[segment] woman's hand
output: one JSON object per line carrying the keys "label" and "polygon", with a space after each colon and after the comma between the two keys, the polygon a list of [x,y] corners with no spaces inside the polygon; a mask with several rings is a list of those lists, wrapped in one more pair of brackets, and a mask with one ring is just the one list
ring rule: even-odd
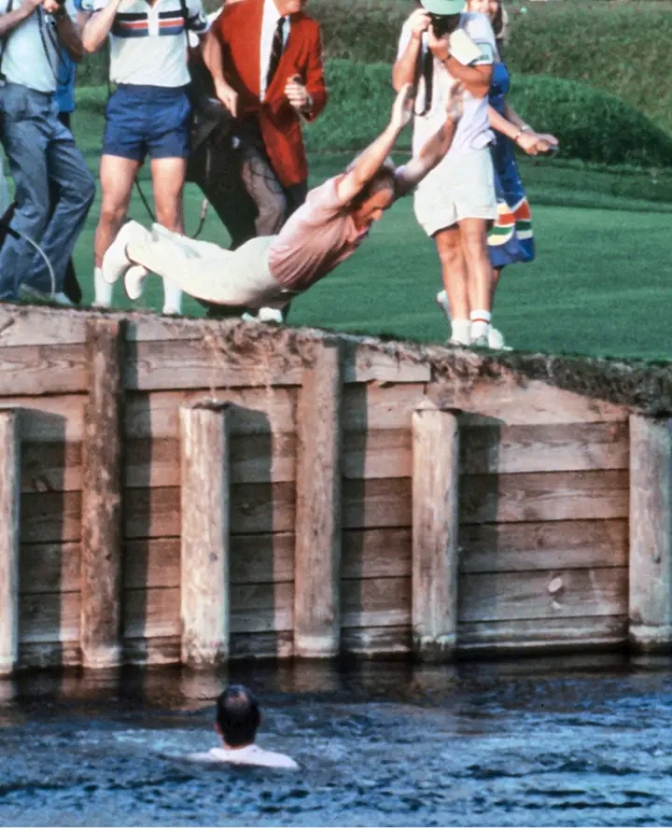
{"label": "woman's hand", "polygon": [[537,155],[539,152],[538,143],[539,145],[539,137],[532,130],[520,132],[515,140],[516,144],[528,155]]}
{"label": "woman's hand", "polygon": [[410,121],[413,115],[414,91],[413,84],[404,84],[398,93],[392,108],[390,126],[397,131],[401,131]]}

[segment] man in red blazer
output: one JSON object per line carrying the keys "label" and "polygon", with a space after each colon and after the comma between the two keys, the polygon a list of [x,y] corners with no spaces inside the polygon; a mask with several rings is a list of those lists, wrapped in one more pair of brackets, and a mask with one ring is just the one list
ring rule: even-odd
{"label": "man in red blazer", "polygon": [[307,0],[241,0],[226,5],[213,24],[204,44],[203,57],[213,78],[216,97],[238,119],[234,135],[240,140],[242,159],[241,173],[247,189],[257,206],[256,235],[275,234],[289,215],[306,199],[308,173],[301,129],[302,118],[310,122],[322,112],[327,100],[323,71],[319,25],[301,10]]}

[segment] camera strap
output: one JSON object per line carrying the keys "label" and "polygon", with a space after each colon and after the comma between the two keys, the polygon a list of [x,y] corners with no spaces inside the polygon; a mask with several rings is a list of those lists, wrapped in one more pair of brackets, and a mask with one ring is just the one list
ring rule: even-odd
{"label": "camera strap", "polygon": [[[7,42],[11,33],[12,32],[8,32],[0,41],[0,84],[3,85],[6,81],[4,74],[2,70],[2,65]],[[10,13],[13,9],[13,0],[8,0],[7,9],[6,7],[5,14]]]}
{"label": "camera strap", "polygon": [[434,72],[434,59],[433,52],[426,46],[420,50],[417,61],[414,82],[414,86],[417,95],[420,80],[424,78],[424,97],[423,108],[420,112],[414,109],[414,114],[420,116],[425,116],[430,110],[432,105]]}

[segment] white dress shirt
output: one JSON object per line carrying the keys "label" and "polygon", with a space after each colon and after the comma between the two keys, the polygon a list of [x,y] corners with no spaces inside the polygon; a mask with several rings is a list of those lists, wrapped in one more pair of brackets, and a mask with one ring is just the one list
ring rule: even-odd
{"label": "white dress shirt", "polygon": [[[274,0],[265,0],[263,12],[261,33],[260,50],[260,101],[264,100],[266,93],[266,84],[270,61],[273,41],[278,22],[283,17],[279,13],[275,4]],[[289,15],[284,17],[283,40],[283,51],[287,43],[291,24]]]}

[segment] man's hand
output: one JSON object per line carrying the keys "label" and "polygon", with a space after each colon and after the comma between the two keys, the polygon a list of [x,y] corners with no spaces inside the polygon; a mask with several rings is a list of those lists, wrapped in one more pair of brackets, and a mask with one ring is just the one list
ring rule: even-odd
{"label": "man's hand", "polygon": [[422,8],[418,8],[408,17],[408,22],[411,32],[412,38],[417,40],[421,39],[424,32],[430,30],[431,19],[429,13]]}
{"label": "man's hand", "polygon": [[312,99],[305,86],[301,82],[300,76],[294,76],[287,81],[284,92],[291,106],[299,112],[304,112],[310,108],[312,104]]}
{"label": "man's hand", "polygon": [[56,14],[63,7],[65,14],[64,4],[60,4],[55,0],[43,0],[42,3],[44,10],[47,14]]}
{"label": "man's hand", "polygon": [[443,62],[449,58],[450,54],[449,36],[447,35],[437,39],[431,27],[428,31],[428,46],[436,58]]}
{"label": "man's hand", "polygon": [[392,108],[390,126],[400,132],[410,121],[412,117],[415,91],[412,84],[405,84],[398,93]]}
{"label": "man's hand", "polygon": [[29,16],[42,4],[43,0],[25,0],[25,2],[21,4],[21,7],[25,8],[27,15],[25,16]]}
{"label": "man's hand", "polygon": [[237,103],[238,95],[234,89],[224,81],[215,81],[215,92],[218,99],[229,112],[235,117],[237,116]]}

